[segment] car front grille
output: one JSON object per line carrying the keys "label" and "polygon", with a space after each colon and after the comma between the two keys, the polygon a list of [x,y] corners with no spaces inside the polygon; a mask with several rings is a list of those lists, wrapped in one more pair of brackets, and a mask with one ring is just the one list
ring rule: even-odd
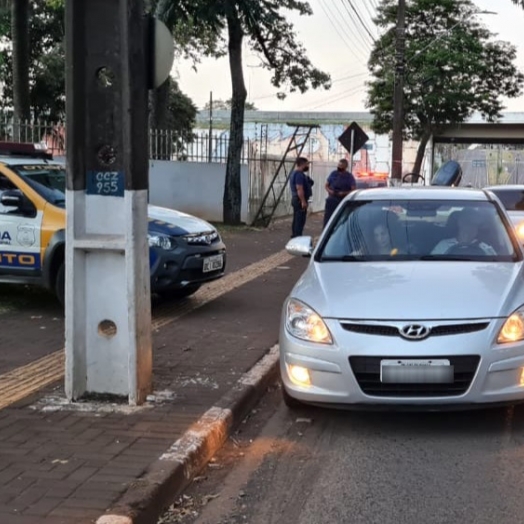
{"label": "car front grille", "polygon": [[[488,322],[477,322],[475,323],[454,324],[440,325],[432,327],[428,337],[437,336],[445,336],[471,333],[481,331],[487,328],[489,324]],[[401,336],[400,332],[398,327],[387,325],[363,324],[341,322],[342,328],[347,331],[363,334],[382,336]]]}
{"label": "car front grille", "polygon": [[[379,397],[423,397],[456,396],[464,394],[468,389],[477,370],[481,357],[477,355],[468,355],[466,356],[442,356],[434,357],[425,355],[423,359],[447,359],[454,368],[454,379],[453,383],[435,384],[424,383],[418,384],[408,384],[382,383],[380,377],[380,368],[382,359],[390,359],[392,356],[378,357],[367,357],[355,356],[349,357],[349,362],[354,375],[362,391],[367,395]],[[408,360],[414,357],[395,357]]]}

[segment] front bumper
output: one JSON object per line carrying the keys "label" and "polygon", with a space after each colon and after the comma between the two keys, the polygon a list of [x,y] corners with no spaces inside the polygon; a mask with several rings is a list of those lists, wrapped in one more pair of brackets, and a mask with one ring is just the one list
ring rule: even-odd
{"label": "front bumper", "polygon": [[[156,247],[150,248],[151,292],[157,292],[172,289],[180,289],[192,284],[200,284],[221,278],[225,274],[226,262],[226,247],[221,240],[208,246],[194,246],[187,244],[179,245],[173,250],[166,250]],[[222,256],[223,265],[220,269],[204,272],[203,268],[205,258]]]}
{"label": "front bumper", "polygon": [[[335,340],[332,346],[320,345],[299,340],[287,333],[283,317],[280,332],[280,368],[283,385],[290,396],[306,403],[347,408],[385,408],[459,409],[524,401],[524,385],[520,385],[524,364],[524,343],[520,342],[497,347],[494,342],[505,319],[487,319],[475,321],[487,323],[487,327],[477,332],[434,336],[421,341],[409,341],[397,336],[387,336],[350,332],[346,331],[338,320],[325,320]],[[453,383],[447,387],[439,384],[437,388],[426,384],[416,387],[406,387],[402,385],[381,384],[380,371],[380,360],[391,359],[428,359],[440,358],[450,360],[455,370]],[[302,366],[309,370],[311,386],[299,386],[290,380],[288,365]]]}

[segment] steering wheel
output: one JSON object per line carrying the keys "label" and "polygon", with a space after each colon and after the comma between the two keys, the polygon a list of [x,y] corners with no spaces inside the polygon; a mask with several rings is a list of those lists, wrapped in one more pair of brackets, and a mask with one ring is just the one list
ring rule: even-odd
{"label": "steering wheel", "polygon": [[478,242],[471,243],[473,244],[461,243],[457,244],[449,248],[445,253],[445,255],[482,256],[486,256],[484,250],[479,246]]}
{"label": "steering wheel", "polygon": [[[406,182],[408,177],[411,177],[411,183],[413,183],[420,179],[424,182],[425,182],[425,178],[421,175],[417,173],[406,173],[402,178],[402,182],[404,183]],[[414,177],[414,181],[413,179]]]}

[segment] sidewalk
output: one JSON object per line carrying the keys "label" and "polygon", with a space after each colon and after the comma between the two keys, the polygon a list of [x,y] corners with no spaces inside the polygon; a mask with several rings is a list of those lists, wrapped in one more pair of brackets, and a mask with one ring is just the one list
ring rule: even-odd
{"label": "sidewalk", "polygon": [[[264,356],[277,341],[281,307],[285,297],[307,264],[305,259],[285,257],[285,264],[280,264],[281,257],[265,258],[280,252],[289,238],[290,222],[282,220],[269,230],[225,231],[224,236],[228,250],[228,272],[233,278],[225,283],[231,288],[208,292],[207,300],[203,289],[183,307],[159,307],[162,315],[157,325],[161,326],[154,334],[154,398],[144,407],[131,409],[126,405],[79,404],[73,409],[65,403],[61,382],[0,411],[0,524],[86,524],[95,522],[110,507],[124,508],[127,489],[142,490],[145,495],[152,490],[148,484],[155,463],[208,409],[220,403],[230,395],[239,378]],[[0,334],[0,348],[8,339],[12,346],[28,330],[12,333],[11,329],[24,325],[13,312],[1,316],[9,321]],[[56,329],[53,325],[54,336],[46,335],[47,354],[63,347],[63,338],[56,340]],[[311,216],[305,234],[318,234],[321,226],[321,216]],[[146,515],[145,499],[143,508],[135,507],[137,515]],[[170,310],[176,320],[172,322],[166,316]],[[191,311],[191,303],[200,307]]]}

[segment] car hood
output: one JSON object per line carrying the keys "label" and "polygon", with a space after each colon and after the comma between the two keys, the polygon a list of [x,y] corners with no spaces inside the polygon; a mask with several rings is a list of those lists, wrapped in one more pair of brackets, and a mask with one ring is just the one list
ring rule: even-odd
{"label": "car hood", "polygon": [[387,262],[381,263],[337,262],[311,263],[290,295],[309,305],[325,318],[334,318],[380,320],[432,320],[478,318],[490,318],[506,316],[524,303],[524,282],[522,274],[522,263],[498,263],[421,261],[417,262]]}
{"label": "car hood", "polygon": [[148,210],[149,225],[148,229],[150,233],[164,234],[172,236],[180,236],[190,234],[215,232],[216,228],[207,222],[194,216],[178,211],[161,207],[149,205]]}

